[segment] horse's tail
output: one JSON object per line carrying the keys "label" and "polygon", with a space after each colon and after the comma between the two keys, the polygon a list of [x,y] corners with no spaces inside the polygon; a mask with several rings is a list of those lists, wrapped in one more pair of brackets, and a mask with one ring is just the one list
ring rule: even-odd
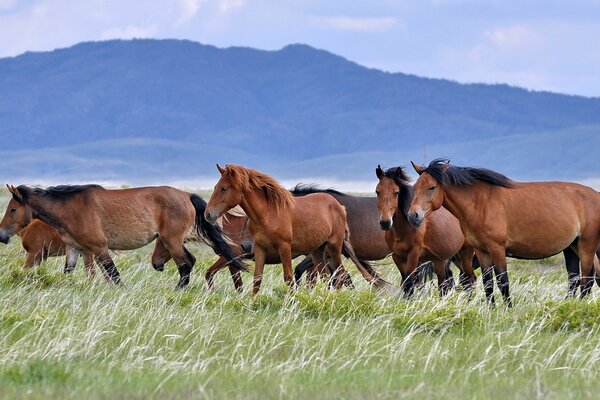
{"label": "horse's tail", "polygon": [[302,276],[307,270],[314,266],[314,262],[313,262],[311,257],[305,257],[296,267],[294,271],[294,278],[297,286],[301,285]]}
{"label": "horse's tail", "polygon": [[217,254],[224,257],[229,261],[231,265],[240,270],[248,271],[245,264],[239,257],[235,255],[228,243],[228,241],[219,226],[210,224],[204,217],[204,213],[207,205],[206,201],[196,194],[190,194],[190,199],[196,211],[195,226],[196,231]]}
{"label": "horse's tail", "polygon": [[358,259],[358,258],[355,254],[349,239],[349,230],[346,225],[345,235],[342,248],[342,254],[346,257],[350,258],[356,266],[361,274],[368,282],[374,286],[379,289],[388,289],[392,287],[390,283],[386,281],[378,274],[377,274],[369,263],[363,260]]}

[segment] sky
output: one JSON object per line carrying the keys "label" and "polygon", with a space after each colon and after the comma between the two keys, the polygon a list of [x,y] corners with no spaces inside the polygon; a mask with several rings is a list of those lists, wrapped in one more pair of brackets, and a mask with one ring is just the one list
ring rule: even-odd
{"label": "sky", "polygon": [[27,51],[44,51],[70,46],[79,42],[122,38],[181,38],[221,47],[244,46],[275,51],[290,43],[303,43],[338,54],[363,65],[388,71],[467,82],[506,83],[531,89],[600,97],[600,0],[371,0],[367,1],[311,0],[0,0],[0,57],[14,56]]}

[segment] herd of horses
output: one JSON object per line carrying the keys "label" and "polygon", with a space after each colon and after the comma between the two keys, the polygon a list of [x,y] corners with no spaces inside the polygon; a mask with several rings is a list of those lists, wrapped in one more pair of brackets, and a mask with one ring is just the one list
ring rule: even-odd
{"label": "herd of horses", "polygon": [[[30,268],[53,256],[66,256],[64,273],[72,272],[81,254],[88,276],[94,277],[97,264],[107,280],[122,285],[121,276],[108,250],[134,250],[156,240],[152,258],[153,268],[162,272],[168,260],[173,259],[179,271],[178,289],[188,286],[195,258],[186,248],[187,242],[201,242],[212,248],[219,258],[206,272],[207,286],[212,287],[215,273],[228,267],[236,290],[243,291],[242,271],[248,271],[244,259],[254,259],[253,295],[259,293],[265,264],[282,264],[284,280],[292,291],[300,284],[305,272],[307,285],[312,286],[320,279],[328,279],[331,288],[353,287],[353,283],[342,262],[342,257],[349,257],[363,277],[376,288],[391,289],[392,285],[376,272],[370,262],[384,259],[390,254],[402,277],[402,290],[409,299],[422,284],[429,265],[436,274],[441,296],[456,286],[449,264],[453,262],[460,271],[459,282],[463,290],[471,291],[477,281],[474,270],[480,267],[486,298],[493,304],[494,277],[507,306],[511,306],[506,257],[537,259],[563,253],[568,276],[568,296],[575,296],[579,287],[582,298],[588,295],[595,279],[600,286],[600,194],[586,185],[564,182],[517,182],[489,169],[453,166],[447,160],[435,159],[427,166],[412,164],[419,177],[413,186],[404,167],[376,168],[376,197],[359,197],[309,185],[299,185],[288,191],[266,173],[236,165],[217,166],[220,176],[208,203],[198,195],[167,186],[108,190],[98,185],[62,185],[45,189],[7,185],[12,196],[0,225],[0,241],[7,244],[13,235],[19,235],[27,254],[24,267]],[[301,255],[307,256],[293,271],[292,260]]]}

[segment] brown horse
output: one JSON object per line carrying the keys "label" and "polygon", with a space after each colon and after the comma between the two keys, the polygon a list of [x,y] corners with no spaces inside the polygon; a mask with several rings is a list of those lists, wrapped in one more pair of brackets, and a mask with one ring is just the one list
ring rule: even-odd
{"label": "brown horse", "polygon": [[[12,236],[16,234],[21,237],[22,246],[27,252],[24,268],[29,269],[34,266],[38,265],[50,257],[62,256],[66,255],[65,272],[71,272],[75,267],[80,254],[77,250],[66,245],[60,237],[58,231],[49,225],[37,219],[33,219],[31,209],[27,206],[18,202],[13,198],[9,202],[3,218],[0,224],[0,242],[7,244]],[[92,278],[95,276],[95,270],[93,262],[93,255],[89,253],[84,253],[84,260],[88,276]]]}
{"label": "brown horse", "polygon": [[[313,193],[326,193],[331,195],[345,208],[347,215],[347,222],[350,234],[350,241],[355,254],[363,266],[372,276],[378,276],[368,261],[377,261],[385,259],[391,252],[385,239],[385,234],[377,222],[380,214],[377,204],[377,197],[363,197],[347,194],[331,189],[322,189],[315,185],[298,184],[289,191],[295,196],[302,196]],[[425,263],[418,266],[413,280],[417,286],[422,286],[430,273],[431,263]],[[310,256],[296,266],[294,273],[296,282],[300,283],[302,274],[315,268]],[[446,264],[446,272],[449,282],[453,282],[451,269]],[[327,273],[327,270],[321,272]]]}
{"label": "brown horse", "polygon": [[406,174],[403,167],[395,167],[384,171],[379,165],[375,170],[379,181],[376,187],[377,200],[380,213],[379,224],[382,230],[386,231],[385,239],[392,253],[392,257],[402,276],[404,293],[409,296],[413,295],[413,277],[418,264],[429,261],[433,262],[434,270],[438,278],[438,286],[441,294],[445,295],[453,285],[446,273],[446,261],[458,254],[461,270],[461,284],[468,290],[476,280],[472,265],[474,252],[472,247],[465,243],[465,238],[461,231],[459,221],[447,210],[442,207],[431,213],[425,221],[417,228],[410,225],[407,218],[407,212],[413,196],[413,190],[409,183],[410,179]]}
{"label": "brown horse", "polygon": [[461,222],[461,228],[469,244],[473,246],[481,263],[485,290],[488,301],[493,302],[492,264],[499,288],[507,305],[511,306],[508,277],[506,267],[506,255],[532,259],[544,258],[558,253],[573,245],[581,261],[580,275],[581,298],[588,295],[593,284],[593,270],[594,256],[600,244],[600,195],[589,187],[575,183],[561,182],[539,182],[529,183],[512,181],[503,175],[487,169],[451,166],[448,160],[436,159],[427,166],[412,165],[420,176],[414,186],[414,197],[408,213],[409,222],[418,228],[432,211],[444,206]]}
{"label": "brown horse", "polygon": [[46,189],[33,189],[22,185],[16,188],[10,187],[13,199],[20,203],[30,206],[34,217],[38,218],[56,228],[66,244],[80,251],[88,251],[94,254],[95,261],[100,265],[106,275],[115,283],[121,283],[120,275],[109,253],[109,249],[118,250],[129,250],[141,247],[156,239],[159,251],[167,251],[177,264],[180,276],[177,288],[183,288],[189,284],[191,270],[196,260],[183,244],[184,240],[192,229],[211,246],[215,252],[231,260],[233,265],[240,269],[245,269],[244,265],[231,250],[219,228],[207,223],[203,216],[206,205],[205,201],[197,195],[166,186],[111,190],[107,190],[97,185],[89,185],[59,186]]}
{"label": "brown horse", "polygon": [[[342,249],[347,241],[346,213],[342,206],[332,197],[326,194],[318,193],[296,198],[269,176],[261,172],[240,166],[228,165],[224,168],[216,165],[222,176],[217,183],[205,211],[206,220],[215,223],[217,218],[236,205],[240,205],[249,217],[248,228],[253,238],[255,265],[253,294],[257,294],[261,285],[263,270],[269,254],[274,258],[278,255],[284,270],[284,278],[290,289],[294,288],[292,273],[292,258],[302,254],[311,254],[316,265],[322,265],[325,251],[331,257],[335,274],[344,280],[348,274],[343,268],[341,257]],[[356,260],[355,262],[363,276],[378,287],[385,286],[386,282],[371,275]],[[352,260],[356,259],[348,243],[349,250]]]}

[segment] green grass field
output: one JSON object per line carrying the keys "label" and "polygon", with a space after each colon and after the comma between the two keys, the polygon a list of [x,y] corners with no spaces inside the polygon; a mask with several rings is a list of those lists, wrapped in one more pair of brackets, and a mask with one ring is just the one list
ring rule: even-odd
{"label": "green grass field", "polygon": [[[268,267],[259,297],[236,293],[227,272],[218,275],[216,291],[207,291],[202,272],[217,258],[204,248],[190,247],[198,259],[189,290],[174,291],[178,275],[173,263],[161,274],[150,267],[151,247],[114,256],[127,288],[113,287],[99,278],[91,283],[85,276],[81,261],[73,276],[62,275],[63,258],[52,259],[36,270],[23,272],[24,253],[16,236],[8,246],[0,245],[0,398],[314,398],[558,398],[599,397],[595,378],[600,372],[600,306],[595,289],[590,301],[566,300],[566,277],[560,256],[538,262],[514,262],[509,266],[514,309],[486,306],[480,280],[472,300],[457,290],[442,300],[432,283],[412,301],[371,291],[352,265],[346,265],[358,287],[353,291],[329,292],[322,284],[313,291],[302,290],[290,296],[284,286],[279,266]],[[399,285],[399,275],[389,260],[377,268],[389,280]],[[243,275],[248,288],[250,274]]]}

